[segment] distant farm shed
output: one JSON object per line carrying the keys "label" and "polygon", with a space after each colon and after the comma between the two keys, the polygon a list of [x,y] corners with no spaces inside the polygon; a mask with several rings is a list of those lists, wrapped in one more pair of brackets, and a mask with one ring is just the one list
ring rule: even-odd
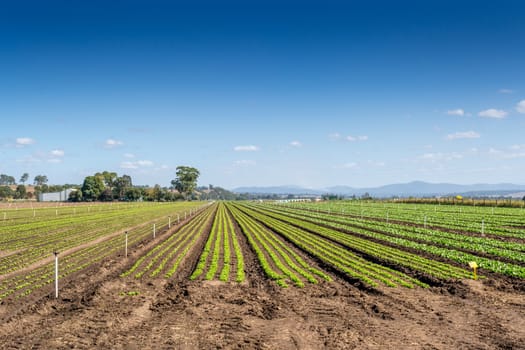
{"label": "distant farm shed", "polygon": [[71,193],[78,190],[76,189],[68,189],[58,192],[44,193],[40,193],[38,196],[38,201],[43,202],[51,202],[68,201],[70,193]]}

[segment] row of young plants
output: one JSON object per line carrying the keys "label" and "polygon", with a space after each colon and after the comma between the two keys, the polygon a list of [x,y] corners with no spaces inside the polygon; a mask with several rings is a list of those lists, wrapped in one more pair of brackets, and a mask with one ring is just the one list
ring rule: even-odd
{"label": "row of young plants", "polygon": [[508,241],[487,237],[475,236],[463,234],[455,232],[439,231],[434,229],[408,225],[397,222],[388,222],[371,220],[365,221],[359,219],[351,216],[337,215],[332,215],[325,213],[319,213],[289,208],[282,208],[281,206],[280,211],[289,213],[291,215],[300,218],[323,222],[333,227],[349,230],[354,229],[376,230],[381,233],[385,233],[429,244],[433,244],[450,248],[465,250],[473,252],[477,252],[495,256],[495,258],[501,257],[525,264],[525,244],[517,242]]}
{"label": "row of young plants", "polygon": [[[399,246],[401,248],[410,248],[445,258],[467,266],[470,262],[474,261],[482,268],[494,272],[521,278],[525,278],[525,267],[520,265],[497,260],[501,257],[521,263],[525,262],[525,257],[523,253],[523,244],[460,235],[415,227],[410,227],[398,224],[387,224],[376,221],[361,221],[352,217],[343,217],[339,215],[334,215],[305,212],[296,212],[286,211],[286,215],[300,221],[316,223],[323,226],[345,232],[348,240],[352,237],[352,233],[357,234]],[[494,259],[485,256],[490,254],[494,255]],[[284,212],[274,210],[274,214]],[[476,254],[476,252],[485,254],[482,256]]]}
{"label": "row of young plants", "polygon": [[29,266],[48,256],[52,251],[65,251],[101,238],[112,233],[147,222],[155,224],[159,227],[168,225],[168,216],[172,215],[174,224],[175,218],[183,219],[184,213],[194,209],[203,203],[195,204],[178,203],[169,205],[151,205],[133,208],[125,211],[96,212],[87,217],[51,218],[47,222],[29,223],[0,227],[0,249],[4,256],[0,258],[0,276],[8,274]]}
{"label": "row of young plants", "polygon": [[[217,278],[221,281],[226,282],[233,280],[239,283],[245,281],[244,260],[239,241],[230,216],[227,211],[225,204],[220,202],[217,210],[209,237],[201,254],[197,265],[190,277],[192,281],[204,275],[205,280],[212,280]],[[230,275],[233,269],[234,277]]]}
{"label": "row of young plants", "polygon": [[[66,255],[59,254],[59,279],[61,280],[96,263],[109,256],[120,253],[123,254],[125,247],[125,235],[118,235],[109,239],[76,251]],[[55,269],[54,260],[49,261],[49,262],[29,271],[20,273],[0,280],[0,300],[7,297],[16,298],[28,295],[35,291],[47,286],[53,285]],[[128,246],[132,247],[147,239],[151,239],[151,226],[147,224],[129,231],[128,234]]]}
{"label": "row of young plants", "polygon": [[525,210],[516,208],[495,208],[464,206],[443,206],[424,204],[407,204],[403,203],[397,204],[382,202],[342,201],[338,202],[302,203],[285,204],[285,206],[301,208],[333,214],[341,214],[347,216],[352,216],[365,220],[394,221],[399,221],[422,226],[427,225],[437,229],[463,231],[479,234],[488,234],[502,237],[523,238],[525,233],[525,228],[523,223],[525,219]]}
{"label": "row of young plants", "polygon": [[209,206],[198,214],[188,223],[177,230],[172,232],[168,238],[162,242],[154,246],[144,254],[138,258],[130,268],[121,274],[121,277],[132,276],[138,279],[144,276],[152,278],[161,275],[168,279],[173,276],[188,253],[195,247],[197,242],[206,234],[210,223],[213,219],[213,215],[217,206]]}
{"label": "row of young plants", "polygon": [[280,286],[287,287],[290,283],[302,288],[307,283],[318,283],[318,279],[331,280],[330,276],[310,265],[284,241],[273,232],[244,212],[236,205],[229,203],[227,206],[241,229],[267,277],[275,281]]}
{"label": "row of young plants", "polygon": [[281,219],[277,216],[271,213],[246,204],[235,204],[237,209],[266,227],[277,233],[302,250],[306,252],[320,261],[345,274],[352,279],[358,280],[369,286],[374,287],[381,285],[392,287],[401,286],[411,288],[417,285],[427,288],[426,284],[397,270],[375,263],[364,258],[353,252],[346,247],[336,242],[331,238],[313,231],[296,226],[291,223]]}
{"label": "row of young plants", "polygon": [[[80,240],[76,240],[76,245],[67,250],[59,250],[59,263],[60,279],[67,277],[73,273],[84,269],[111,255],[120,253],[124,255],[125,243],[125,234],[112,235],[106,239],[98,239],[91,244],[88,242],[84,247],[80,247]],[[54,261],[52,256],[54,249],[49,249],[45,256],[41,254],[38,261],[45,260],[37,267],[21,266],[19,270],[0,275],[0,299],[8,298],[16,298],[30,294],[34,291],[51,284],[54,280]],[[157,233],[167,230],[168,223],[165,219],[165,212],[157,210],[153,211],[148,211],[148,215],[144,217],[135,212],[135,220],[147,219],[151,220],[138,225],[133,220],[133,226],[128,226],[128,246],[130,250],[139,243],[152,238],[152,223],[157,223]],[[109,229],[114,233],[116,229],[109,224]],[[108,225],[102,221],[97,224]],[[164,215],[160,219],[158,215]],[[9,258],[17,255],[10,255]],[[75,243],[75,239],[70,241]]]}
{"label": "row of young plants", "polygon": [[367,258],[394,266],[401,266],[409,269],[415,272],[426,274],[442,279],[459,278],[469,278],[470,274],[467,270],[444,263],[430,259],[399,249],[374,242],[370,240],[348,234],[336,229],[327,227],[323,224],[317,224],[303,218],[295,218],[285,213],[281,213],[259,205],[252,208],[265,215],[323,237],[338,243]]}

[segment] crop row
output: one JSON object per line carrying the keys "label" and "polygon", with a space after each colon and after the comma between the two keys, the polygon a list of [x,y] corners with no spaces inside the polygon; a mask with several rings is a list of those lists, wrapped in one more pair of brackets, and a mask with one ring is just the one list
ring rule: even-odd
{"label": "crop row", "polygon": [[245,278],[244,263],[244,259],[235,229],[230,216],[227,212],[225,204],[219,203],[210,234],[203,250],[201,254],[197,265],[189,279],[195,280],[205,273],[205,280],[211,280],[216,278],[218,273],[219,280],[225,282],[230,281],[230,275],[233,267],[235,275],[234,281],[239,282],[243,282]]}
{"label": "crop row", "polygon": [[236,206],[228,203],[228,206],[247,239],[250,246],[255,253],[258,260],[264,272],[270,279],[275,280],[278,285],[285,287],[292,283],[300,287],[304,286],[305,282],[314,283],[318,283],[317,277],[328,281],[332,279],[329,276],[320,270],[313,267],[302,258],[285,242],[281,239],[273,232],[243,212]]}
{"label": "crop row", "polygon": [[390,268],[372,262],[365,259],[354,253],[347,248],[320,234],[295,226],[288,222],[280,220],[270,213],[255,209],[246,205],[235,205],[238,209],[285,238],[290,242],[311,255],[347,275],[353,279],[359,280],[370,286],[374,287],[380,284],[393,287],[399,285],[407,287],[412,287],[415,285],[426,286],[425,284],[405,274]]}
{"label": "crop row", "polygon": [[[363,222],[354,218],[307,212],[295,212],[286,211],[286,215],[302,221],[308,221],[339,230],[343,230],[349,234],[355,233],[402,247],[414,249],[446,258],[465,265],[472,261],[476,261],[481,268],[491,271],[521,278],[525,277],[525,267],[520,265],[497,260],[503,258],[521,263],[525,263],[524,244],[493,239],[444,232],[428,229],[397,224],[372,221]],[[493,258],[487,257],[492,254]],[[283,209],[278,212],[283,213]]]}
{"label": "crop row", "polygon": [[200,213],[188,223],[178,230],[172,233],[166,240],[154,246],[143,255],[137,259],[133,265],[127,270],[121,274],[121,278],[131,275],[137,278],[141,278],[145,275],[151,277],[155,277],[162,273],[166,278],[170,278],[176,272],[184,258],[196,244],[202,236],[206,234],[207,227],[213,218],[213,214],[215,210],[215,206],[211,206]]}
{"label": "crop row", "polygon": [[402,266],[417,272],[428,274],[441,279],[456,278],[467,278],[471,275],[465,270],[451,265],[426,258],[419,255],[371,241],[363,238],[351,235],[329,227],[299,218],[295,218],[289,215],[269,210],[262,207],[256,207],[257,210],[265,215],[308,231],[336,242],[366,257],[395,266]]}

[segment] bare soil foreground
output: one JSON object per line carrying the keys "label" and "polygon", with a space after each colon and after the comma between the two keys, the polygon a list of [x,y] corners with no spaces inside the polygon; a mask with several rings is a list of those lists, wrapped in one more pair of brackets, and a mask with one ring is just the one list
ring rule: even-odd
{"label": "bare soil foreground", "polygon": [[188,281],[188,276],[195,264],[196,257],[189,259],[175,279],[167,280],[161,278],[141,280],[119,277],[120,272],[127,267],[120,256],[104,261],[62,282],[60,298],[56,299],[51,289],[24,299],[5,301],[0,307],[0,345],[2,349],[364,349],[525,349],[525,294],[523,282],[506,280],[500,277],[489,277],[482,281],[462,281],[424,289],[388,288],[368,290],[333,275],[334,281],[303,287],[280,288],[264,277],[253,259],[247,259],[248,282],[241,284],[212,281]]}

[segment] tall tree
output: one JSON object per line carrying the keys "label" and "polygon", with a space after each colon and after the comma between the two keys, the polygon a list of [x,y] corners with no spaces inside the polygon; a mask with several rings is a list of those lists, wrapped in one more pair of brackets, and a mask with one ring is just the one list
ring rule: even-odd
{"label": "tall tree", "polygon": [[85,179],[81,189],[82,193],[82,198],[87,201],[94,201],[98,200],[105,188],[104,182],[100,176],[89,176],[85,178]]}
{"label": "tall tree", "polygon": [[195,189],[197,185],[197,180],[200,174],[199,170],[193,167],[185,166],[177,166],[176,177],[171,183],[175,189],[181,193],[188,200]]}
{"label": "tall tree", "polygon": [[29,178],[29,174],[27,173],[23,173],[23,174],[20,179],[20,181],[24,186],[25,184],[25,183]]}
{"label": "tall tree", "polygon": [[0,185],[15,185],[16,183],[15,177],[4,174],[0,174]]}
{"label": "tall tree", "polygon": [[112,172],[104,171],[101,173],[96,173],[95,176],[99,176],[102,177],[105,187],[112,191],[114,186],[114,183],[117,178],[117,174],[116,172]]}
{"label": "tall tree", "polygon": [[34,184],[37,186],[41,186],[47,184],[48,180],[47,176],[45,175],[36,175],[34,179]]}
{"label": "tall tree", "polygon": [[25,185],[23,185],[19,184],[17,187],[14,195],[16,199],[25,199],[27,194]]}
{"label": "tall tree", "polygon": [[132,186],[132,180],[130,176],[128,175],[124,175],[115,179],[114,183],[113,192],[116,199],[122,200],[126,195],[127,190],[131,188]]}

